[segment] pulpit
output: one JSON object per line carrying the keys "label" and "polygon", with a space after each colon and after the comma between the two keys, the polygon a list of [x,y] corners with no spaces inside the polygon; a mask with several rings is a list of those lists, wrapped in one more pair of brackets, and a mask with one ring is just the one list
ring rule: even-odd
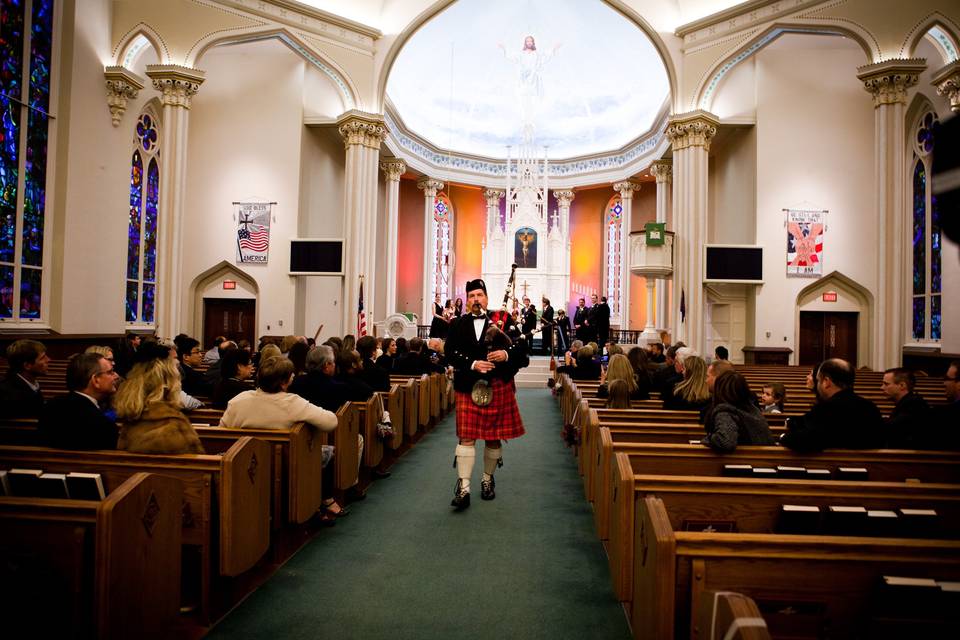
{"label": "pulpit", "polygon": [[639,340],[647,344],[659,341],[659,335],[654,325],[655,280],[659,278],[671,278],[673,273],[673,247],[674,233],[664,229],[663,223],[648,223],[644,231],[631,233],[629,245],[630,273],[646,277],[647,305],[646,323]]}

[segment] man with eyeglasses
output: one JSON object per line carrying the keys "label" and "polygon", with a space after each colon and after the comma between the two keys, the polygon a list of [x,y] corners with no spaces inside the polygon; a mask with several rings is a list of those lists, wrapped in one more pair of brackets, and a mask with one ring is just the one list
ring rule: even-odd
{"label": "man with eyeglasses", "polygon": [[944,389],[947,404],[935,408],[932,423],[935,427],[930,430],[930,439],[928,448],[940,450],[960,450],[960,382],[957,377],[960,372],[960,360],[954,360],[950,364],[943,379]]}
{"label": "man with eyeglasses", "polygon": [[202,365],[204,354],[200,347],[199,341],[193,338],[185,336],[176,343],[181,366],[181,383],[183,391],[192,396],[212,396],[213,386],[205,378],[203,373],[196,368]]}
{"label": "man with eyeglasses", "polygon": [[40,417],[39,430],[47,446],[64,449],[79,450],[116,449],[118,426],[102,412],[102,408],[117,391],[119,376],[112,363],[100,354],[90,353],[74,356],[68,364],[66,372],[66,383],[69,393],[53,399],[46,404]]}

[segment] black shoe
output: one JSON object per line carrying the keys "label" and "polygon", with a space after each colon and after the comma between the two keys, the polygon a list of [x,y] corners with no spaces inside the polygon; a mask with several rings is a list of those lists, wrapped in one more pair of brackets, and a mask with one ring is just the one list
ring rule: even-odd
{"label": "black shoe", "polygon": [[455,508],[456,511],[462,511],[469,507],[470,503],[470,494],[469,490],[461,489],[462,482],[458,480],[456,485],[454,498],[451,502],[451,506]]}
{"label": "black shoe", "polygon": [[491,476],[490,480],[481,480],[481,499],[489,501],[495,499],[495,490],[494,492],[495,482],[493,476]]}
{"label": "black shoe", "polygon": [[390,471],[384,471],[373,469],[371,473],[372,478],[377,479],[383,479],[388,478],[392,475]]}

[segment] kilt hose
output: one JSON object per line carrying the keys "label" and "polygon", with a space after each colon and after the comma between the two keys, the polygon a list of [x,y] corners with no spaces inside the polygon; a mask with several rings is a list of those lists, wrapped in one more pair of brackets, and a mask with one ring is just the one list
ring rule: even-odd
{"label": "kilt hose", "polygon": [[525,431],[515,396],[516,387],[513,381],[507,382],[497,379],[491,381],[492,402],[485,407],[480,407],[473,403],[470,392],[456,392],[456,413],[457,435],[462,440],[505,440],[517,438],[524,435]]}

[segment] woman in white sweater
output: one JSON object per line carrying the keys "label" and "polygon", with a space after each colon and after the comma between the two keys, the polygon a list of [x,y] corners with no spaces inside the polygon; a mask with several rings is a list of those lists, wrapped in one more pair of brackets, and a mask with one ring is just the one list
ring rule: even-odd
{"label": "woman in white sweater", "polygon": [[335,414],[311,403],[298,395],[286,392],[293,379],[294,366],[288,359],[280,357],[272,357],[261,363],[257,375],[258,389],[242,392],[230,400],[220,422],[221,427],[242,428],[290,429],[297,422],[308,423],[324,431],[332,431],[337,425],[337,418]]}

